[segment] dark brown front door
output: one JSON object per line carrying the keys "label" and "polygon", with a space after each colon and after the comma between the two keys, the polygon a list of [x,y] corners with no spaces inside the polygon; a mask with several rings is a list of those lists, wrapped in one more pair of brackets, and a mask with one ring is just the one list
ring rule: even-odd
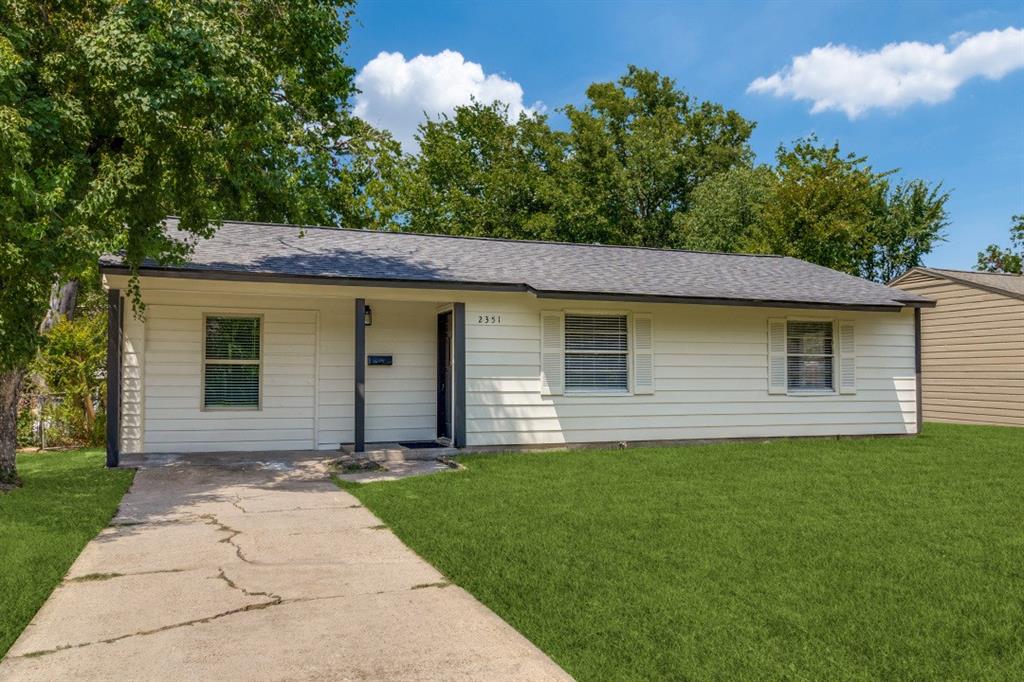
{"label": "dark brown front door", "polygon": [[452,438],[452,416],[451,412],[452,396],[452,312],[448,311],[438,315],[437,344],[437,438]]}

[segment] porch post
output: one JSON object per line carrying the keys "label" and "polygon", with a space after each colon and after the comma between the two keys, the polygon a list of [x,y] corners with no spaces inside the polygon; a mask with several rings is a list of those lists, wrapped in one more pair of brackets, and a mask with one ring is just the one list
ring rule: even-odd
{"label": "porch post", "polygon": [[467,446],[466,437],[466,318],[465,303],[459,302],[454,304],[454,314],[453,318],[454,336],[453,354],[454,358],[454,413],[453,417],[454,447],[463,448]]}
{"label": "porch post", "polygon": [[364,321],[365,309],[365,299],[358,297],[355,301],[354,342],[354,374],[355,378],[354,391],[354,452],[361,452],[365,451],[365,369],[366,365],[365,354],[365,325]]}
{"label": "porch post", "polygon": [[109,289],[108,294],[107,348],[106,434],[106,467],[117,467],[119,463],[119,451],[121,396],[123,306],[120,289]]}

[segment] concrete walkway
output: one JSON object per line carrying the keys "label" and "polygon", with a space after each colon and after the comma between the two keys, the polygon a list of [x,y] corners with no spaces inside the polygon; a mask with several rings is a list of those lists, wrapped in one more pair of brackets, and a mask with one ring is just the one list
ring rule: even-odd
{"label": "concrete walkway", "polygon": [[71,570],[0,664],[0,680],[303,680],[307,679],[374,680],[561,680],[569,677],[544,654],[502,620],[419,558],[353,497],[327,480],[323,461],[311,456],[284,456],[245,461],[237,457],[169,458],[144,463],[112,524],[85,548]]}

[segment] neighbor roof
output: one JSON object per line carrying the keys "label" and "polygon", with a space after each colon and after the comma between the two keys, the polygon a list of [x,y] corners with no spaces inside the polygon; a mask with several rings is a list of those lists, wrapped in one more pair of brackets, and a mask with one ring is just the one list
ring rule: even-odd
{"label": "neighbor roof", "polygon": [[[162,265],[146,260],[139,273],[145,275],[394,286],[530,291],[539,297],[652,300],[656,301],[800,307],[885,309],[933,305],[929,299],[789,257],[712,253],[661,249],[459,237],[259,223],[225,222],[211,239],[198,241],[187,264]],[[107,272],[127,272],[121,256],[109,255],[100,259],[101,269]],[[167,219],[167,229],[176,231],[177,219]]]}
{"label": "neighbor roof", "polygon": [[[917,271],[983,289],[1000,293],[1014,297],[1024,299],[1024,276],[1019,274],[983,272],[919,267],[911,270],[907,275]],[[901,281],[902,277],[895,281]]]}

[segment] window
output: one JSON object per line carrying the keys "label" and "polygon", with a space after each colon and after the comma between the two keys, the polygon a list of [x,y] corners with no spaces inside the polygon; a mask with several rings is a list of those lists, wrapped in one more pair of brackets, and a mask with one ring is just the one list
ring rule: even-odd
{"label": "window", "polygon": [[261,351],[261,317],[207,316],[205,320],[203,375],[203,409],[260,409]]}
{"label": "window", "polygon": [[830,392],[834,390],[834,367],[835,361],[833,337],[833,323],[829,321],[788,321],[786,327],[786,351],[787,387],[790,392]]}
{"label": "window", "polygon": [[628,321],[626,315],[579,315],[566,313],[565,318],[564,335],[565,361],[565,389],[571,392],[597,392],[620,393],[629,391],[629,373]]}

